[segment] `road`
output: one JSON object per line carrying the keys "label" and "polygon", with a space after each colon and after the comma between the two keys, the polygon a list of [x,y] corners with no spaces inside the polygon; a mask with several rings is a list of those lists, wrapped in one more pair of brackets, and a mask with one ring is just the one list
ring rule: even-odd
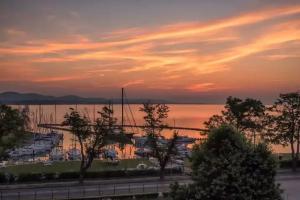
{"label": "road", "polygon": [[186,176],[178,176],[175,179],[171,177],[166,177],[165,181],[161,181],[157,178],[153,178],[149,179],[141,178],[134,180],[136,181],[128,180],[129,181],[124,180],[118,181],[114,183],[107,181],[107,183],[96,183],[91,182],[84,185],[61,186],[41,187],[37,187],[31,188],[27,186],[21,188],[11,187],[6,189],[2,189],[2,193],[0,193],[0,200],[18,200],[47,199],[62,199],[86,197],[107,196],[116,195],[139,194],[150,193],[165,192],[169,191],[170,184],[177,180],[182,184],[186,184],[191,182],[190,178]]}
{"label": "road", "polygon": [[281,187],[284,191],[283,195],[284,200],[299,200],[300,198],[300,175],[282,175],[277,177],[277,182],[280,183]]}
{"label": "road", "polygon": [[[32,186],[33,185],[11,186],[5,188],[1,187],[0,200],[14,200],[53,199],[65,199],[72,198],[104,196],[150,193],[165,192],[169,191],[169,185],[176,180],[181,184],[186,184],[192,182],[188,176],[178,176],[174,177],[166,177],[165,181],[161,181],[157,178],[146,178],[128,179],[100,181],[94,181],[86,182],[83,186],[73,182],[67,186],[60,184],[58,185],[52,184],[45,186],[41,184]],[[285,191],[283,195],[284,200],[300,200],[300,175],[288,175],[280,175],[276,177],[277,182],[281,184],[281,188]]]}

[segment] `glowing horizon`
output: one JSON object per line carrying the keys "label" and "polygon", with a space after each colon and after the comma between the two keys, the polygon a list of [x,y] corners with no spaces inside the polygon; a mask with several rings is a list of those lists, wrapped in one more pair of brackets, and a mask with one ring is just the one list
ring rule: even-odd
{"label": "glowing horizon", "polygon": [[[149,97],[191,102],[217,102],[229,95],[253,97],[268,101],[281,92],[296,91],[300,89],[299,69],[300,53],[300,4],[295,1],[266,1],[262,3],[250,1],[240,1],[234,10],[220,3],[185,1],[170,1],[166,4],[159,1],[148,2],[128,0],[118,4],[107,1],[93,1],[84,3],[79,1],[46,1],[34,4],[6,0],[1,2],[0,31],[0,91],[35,92],[54,95],[69,94],[103,97],[115,97],[119,93],[118,88],[126,87],[132,97],[147,98]],[[207,12],[207,6],[213,14]]]}

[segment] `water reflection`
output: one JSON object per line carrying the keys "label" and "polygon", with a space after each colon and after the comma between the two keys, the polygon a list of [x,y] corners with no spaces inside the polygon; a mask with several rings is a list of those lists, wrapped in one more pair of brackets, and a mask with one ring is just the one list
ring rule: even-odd
{"label": "water reflection", "polygon": [[[41,105],[43,106],[35,105],[28,105],[30,117],[32,123],[31,126],[34,131],[47,132],[50,130],[45,130],[37,127],[37,123],[59,123],[63,122],[65,114],[70,111],[69,108],[74,108],[79,112],[89,117],[91,121],[92,121],[100,115],[96,112],[101,110],[104,105],[101,104],[97,105]],[[171,104],[170,107],[169,117],[167,122],[169,126],[177,126],[195,128],[203,128],[203,122],[207,120],[211,116],[215,114],[219,114],[224,107],[224,105],[210,105],[188,104]],[[133,124],[134,122],[139,125],[143,125],[143,113],[138,110],[142,105],[134,104],[129,107],[127,104],[124,108],[125,116],[125,124]],[[117,150],[119,158],[131,158],[135,157],[134,153],[135,149],[132,145],[125,145],[124,148],[119,148],[118,145],[114,145],[107,147]],[[69,132],[63,131],[64,137],[63,148],[67,150],[74,146],[73,137]],[[179,135],[192,137],[195,138],[200,138],[201,136],[198,131],[180,130]],[[121,124],[121,105],[113,105],[114,115]],[[291,151],[288,147],[284,148],[278,145],[273,147],[274,152],[279,153],[287,153]],[[132,132],[138,135],[144,135],[143,131],[137,128],[127,128],[127,132]],[[164,130],[163,135],[168,138],[173,134],[172,130]],[[134,121],[131,117],[131,112],[134,117]],[[13,106],[17,108],[21,106]]]}

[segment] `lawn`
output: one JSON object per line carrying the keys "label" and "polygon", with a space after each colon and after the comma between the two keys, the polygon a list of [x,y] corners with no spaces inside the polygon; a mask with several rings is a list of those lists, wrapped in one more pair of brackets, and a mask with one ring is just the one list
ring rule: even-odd
{"label": "lawn", "polygon": [[[3,172],[7,172],[12,173],[16,175],[22,173],[49,173],[74,172],[79,171],[80,163],[80,161],[63,161],[59,162],[55,162],[51,165],[46,166],[41,163],[31,164],[17,165],[13,166],[9,166],[5,168],[0,168],[0,173]],[[136,168],[136,166],[140,163],[144,163],[148,165],[148,166],[152,166],[150,162],[148,160],[144,159],[126,159],[124,160],[120,160],[119,164],[113,164],[100,160],[94,160],[92,166],[89,170],[90,171],[98,171],[113,170],[117,170],[131,168]]]}

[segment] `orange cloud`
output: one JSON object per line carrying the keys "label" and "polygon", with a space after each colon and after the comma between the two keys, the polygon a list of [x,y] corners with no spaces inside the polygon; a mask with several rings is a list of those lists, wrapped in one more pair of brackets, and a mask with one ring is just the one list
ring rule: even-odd
{"label": "orange cloud", "polygon": [[190,90],[196,92],[200,92],[209,91],[215,89],[215,84],[213,83],[200,83],[196,84],[193,84],[189,86],[186,87],[187,90]]}
{"label": "orange cloud", "polygon": [[138,80],[130,81],[126,83],[123,84],[122,87],[128,87],[133,85],[137,85],[144,84],[144,80],[140,79]]}
{"label": "orange cloud", "polygon": [[84,76],[58,76],[56,77],[48,77],[38,78],[31,80],[34,82],[57,82],[66,81],[77,80],[86,79],[86,77]]}
{"label": "orange cloud", "polygon": [[248,44],[235,47],[228,51],[220,55],[215,56],[213,61],[207,63],[207,65],[214,65],[227,63],[253,54],[268,50],[273,48],[277,48],[277,45],[292,41],[300,41],[300,20],[295,20],[297,21],[293,21],[277,25],[271,29],[265,34],[258,38]]}
{"label": "orange cloud", "polygon": [[201,35],[201,34],[213,31],[221,31],[227,28],[241,26],[256,23],[274,18],[300,13],[300,5],[296,5],[292,6],[287,6],[289,7],[263,9],[259,11],[244,14],[226,19],[212,22],[204,23],[188,23],[176,25],[172,25],[164,26],[155,31],[151,31],[147,33],[144,29],[144,34],[139,35],[135,35],[134,31],[120,30],[118,33],[122,35],[124,33],[133,33],[122,40],[113,41],[93,42],[82,40],[78,43],[64,43],[50,42],[36,46],[32,46],[8,48],[0,48],[0,53],[11,54],[42,54],[46,53],[70,50],[88,50],[100,48],[106,48],[127,45],[144,42],[166,39],[172,39],[188,37],[195,35]]}
{"label": "orange cloud", "polygon": [[269,55],[264,57],[268,59],[271,60],[279,60],[291,58],[300,58],[300,53],[298,54],[283,54]]}
{"label": "orange cloud", "polygon": [[[207,74],[230,69],[226,64],[233,61],[252,54],[266,50],[272,46],[293,39],[291,34],[287,31],[281,33],[279,38],[273,30],[270,30],[267,36],[264,35],[260,38],[249,44],[226,49],[214,55],[199,54],[198,49],[192,48],[176,49],[159,51],[156,49],[161,47],[161,44],[166,45],[186,44],[191,41],[194,42],[200,41],[213,42],[219,41],[220,42],[238,40],[238,36],[224,36],[224,29],[231,27],[235,27],[255,23],[274,18],[287,15],[295,14],[300,12],[300,6],[290,6],[291,7],[265,9],[261,11],[245,14],[218,21],[206,23],[191,23],[168,26],[165,26],[155,31],[147,32],[136,37],[132,31],[124,31],[128,37],[121,40],[98,43],[88,42],[83,42],[76,44],[49,44],[48,47],[58,48],[56,50],[65,50],[69,48],[76,49],[94,49],[86,52],[71,54],[60,57],[46,58],[48,57],[34,59],[35,62],[69,62],[95,60],[108,61],[118,61],[127,60],[133,62],[131,66],[120,71],[125,72],[135,72],[148,70],[158,68],[164,69],[166,73],[172,73],[191,69],[201,74]],[[271,36],[269,34],[274,35],[272,39],[267,39]],[[156,40],[165,40],[162,42],[156,42]],[[291,32],[299,32],[296,30],[291,30]],[[192,35],[197,35],[197,37],[192,37]],[[123,34],[123,31],[117,34]],[[51,48],[47,50],[55,50]],[[214,34],[207,34],[211,32]],[[274,40],[276,38],[281,40]]]}
{"label": "orange cloud", "polygon": [[[214,81],[205,78],[204,83],[194,83],[202,76],[208,77],[210,73],[222,72],[232,69],[235,62],[245,57],[276,48],[287,42],[300,40],[299,20],[292,21],[282,17],[300,13],[300,5],[278,8],[266,8],[259,11],[251,12],[219,20],[199,23],[197,22],[176,24],[158,27],[151,30],[144,28],[138,28],[115,31],[103,36],[101,41],[96,41],[81,35],[72,35],[68,42],[48,41],[32,41],[24,45],[0,45],[0,53],[6,56],[16,57],[20,60],[24,59],[43,70],[43,66],[55,65],[70,68],[56,77],[50,77],[38,76],[32,72],[32,82],[56,82],[89,79],[93,85],[107,85],[120,86],[120,80],[124,81],[123,87],[135,86],[144,84],[145,88],[173,89],[177,87],[191,91],[207,91],[219,89]],[[272,20],[265,24],[264,29],[252,35],[242,34],[244,30],[263,21],[280,18],[276,23]],[[285,58],[292,57],[289,51],[284,53]],[[140,76],[144,79],[133,80]],[[132,78],[131,74],[138,75]]]}

